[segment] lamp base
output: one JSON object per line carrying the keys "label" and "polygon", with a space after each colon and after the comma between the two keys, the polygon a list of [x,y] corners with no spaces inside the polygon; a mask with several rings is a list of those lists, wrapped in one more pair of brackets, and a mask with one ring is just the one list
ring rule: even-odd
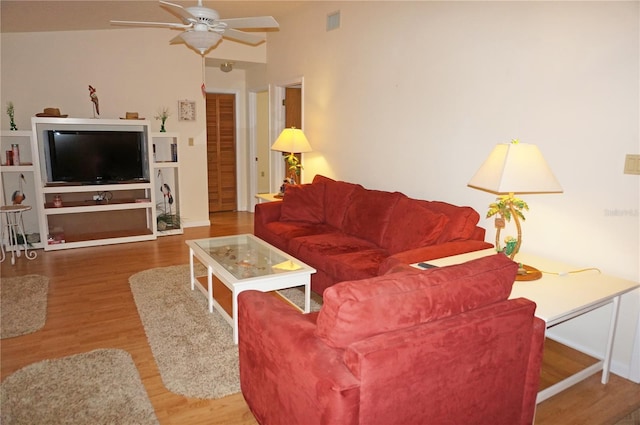
{"label": "lamp base", "polygon": [[542,272],[535,268],[524,264],[521,264],[515,279],[517,281],[531,281],[540,279],[542,276]]}

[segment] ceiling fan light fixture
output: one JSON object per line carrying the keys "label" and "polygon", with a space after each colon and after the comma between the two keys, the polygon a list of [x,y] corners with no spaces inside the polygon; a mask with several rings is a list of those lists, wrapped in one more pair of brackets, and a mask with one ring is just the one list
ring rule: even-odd
{"label": "ceiling fan light fixture", "polygon": [[224,63],[220,64],[220,70],[223,72],[227,73],[233,70],[233,62],[222,62]]}
{"label": "ceiling fan light fixture", "polygon": [[215,32],[205,31],[187,31],[180,34],[180,36],[186,44],[193,48],[197,50],[203,55],[208,50],[219,42],[222,37],[222,35]]}
{"label": "ceiling fan light fixture", "polygon": [[160,0],[160,6],[181,20],[182,23],[130,21],[120,21],[112,20],[111,23],[115,25],[122,25],[164,27],[187,30],[181,34],[171,39],[170,44],[183,42],[193,49],[199,52],[204,57],[205,52],[217,45],[223,36],[227,39],[251,45],[258,45],[265,41],[264,37],[246,32],[244,30],[253,29],[280,28],[278,22],[271,16],[247,17],[242,18],[220,19],[217,11],[203,6],[203,0],[198,0],[197,6],[187,7],[164,0]]}

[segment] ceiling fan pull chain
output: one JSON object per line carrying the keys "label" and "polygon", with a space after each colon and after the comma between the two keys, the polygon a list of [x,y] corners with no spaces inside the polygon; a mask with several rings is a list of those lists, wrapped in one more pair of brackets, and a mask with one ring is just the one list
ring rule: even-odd
{"label": "ceiling fan pull chain", "polygon": [[206,70],[205,63],[205,58],[204,54],[201,55],[202,61],[202,82],[201,89],[203,97],[204,98],[206,98],[206,94],[205,75],[205,68]]}

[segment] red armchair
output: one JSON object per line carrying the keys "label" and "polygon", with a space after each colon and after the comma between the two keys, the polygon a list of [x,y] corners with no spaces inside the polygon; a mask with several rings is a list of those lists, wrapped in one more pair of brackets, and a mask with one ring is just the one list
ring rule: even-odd
{"label": "red armchair", "polygon": [[241,390],[250,408],[260,424],[384,424],[532,424],[541,363],[545,325],[534,316],[535,304],[525,299],[508,300],[518,266],[501,253],[460,265],[422,271],[406,271],[358,281],[344,282],[326,289],[321,312],[303,314],[270,294],[247,290],[239,296],[239,339]]}

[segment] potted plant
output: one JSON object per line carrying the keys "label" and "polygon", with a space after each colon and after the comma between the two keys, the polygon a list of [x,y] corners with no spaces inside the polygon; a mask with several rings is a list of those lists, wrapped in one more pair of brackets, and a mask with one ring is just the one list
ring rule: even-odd
{"label": "potted plant", "polygon": [[157,120],[161,120],[161,125],[160,132],[166,132],[165,125],[166,120],[167,120],[170,115],[169,109],[165,107],[163,107],[157,114],[154,118]]}

